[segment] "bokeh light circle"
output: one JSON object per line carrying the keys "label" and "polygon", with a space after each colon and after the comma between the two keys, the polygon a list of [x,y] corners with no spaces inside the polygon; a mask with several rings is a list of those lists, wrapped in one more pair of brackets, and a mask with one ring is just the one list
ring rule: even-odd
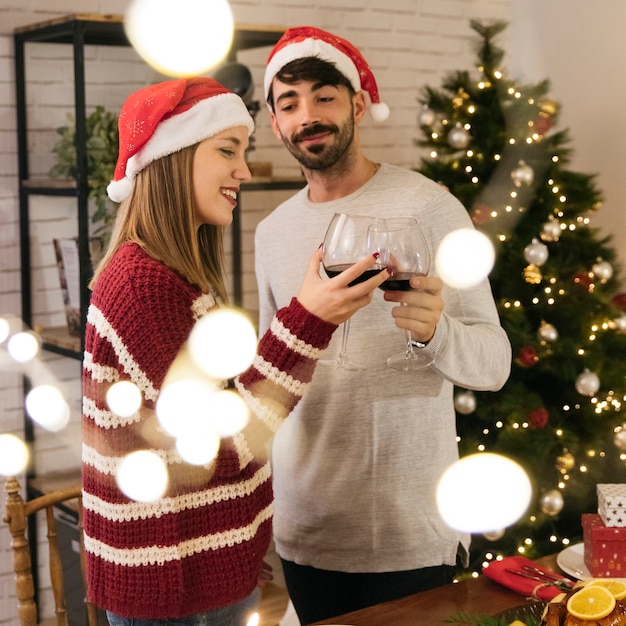
{"label": "bokeh light circle", "polygon": [[188,433],[192,433],[209,419],[209,405],[215,392],[215,387],[209,383],[198,379],[182,379],[164,386],[157,400],[156,409],[157,418],[165,431],[173,437],[181,437]]}
{"label": "bokeh light circle", "polygon": [[31,418],[41,426],[49,431],[56,432],[61,430],[68,424],[70,417],[70,409],[61,392],[55,385],[43,384],[35,387],[29,391],[26,397],[25,402],[26,409]]}
{"label": "bokeh light circle", "polygon": [[460,532],[477,533],[486,533],[498,531],[516,522],[528,508],[532,493],[532,488],[528,475],[518,463],[504,456],[492,453],[478,453],[461,458],[450,466],[443,474],[437,486],[436,498],[439,511],[445,522],[452,528]]}
{"label": "bokeh light circle", "polygon": [[24,471],[28,463],[29,458],[29,454],[27,446],[21,439],[14,435],[6,433],[0,435],[0,475],[7,476],[13,476],[19,474]]}
{"label": "bokeh light circle", "polygon": [[139,389],[132,381],[118,381],[107,390],[106,397],[107,404],[112,412],[117,415],[123,417],[129,417],[138,411],[142,403],[142,397]]}
{"label": "bokeh light circle", "polygon": [[234,435],[241,431],[247,424],[249,420],[249,407],[245,400],[238,394],[232,391],[227,390],[223,390],[212,394],[208,408],[211,426],[213,430],[223,437],[229,437]]}
{"label": "bokeh light circle", "polygon": [[251,364],[256,353],[257,343],[257,337],[253,326],[247,317],[235,309],[221,308],[201,318],[194,327],[189,338],[189,353],[194,362],[208,375],[217,380],[223,380],[231,378],[247,369]]}
{"label": "bokeh light circle", "polygon": [[32,332],[28,331],[16,333],[10,337],[7,343],[7,350],[10,356],[18,363],[27,363],[33,360],[39,354],[41,343],[39,336]]}
{"label": "bokeh light circle", "polygon": [[435,267],[438,275],[444,283],[454,288],[465,289],[475,286],[487,277],[492,270],[495,260],[495,249],[489,238],[481,232],[471,228],[461,228],[448,233],[441,242],[436,252],[435,259]]}
{"label": "bokeh light circle", "polygon": [[133,0],[128,7],[125,16],[125,28],[129,41],[141,57],[157,71],[168,76],[179,77],[201,75],[224,59],[232,44],[234,29],[234,19],[228,0]]}
{"label": "bokeh light circle", "polygon": [[157,454],[148,450],[139,450],[128,455],[120,462],[116,475],[116,481],[121,491],[130,499],[144,503],[155,502],[163,496],[167,488],[169,480],[166,465]]}
{"label": "bokeh light circle", "polygon": [[176,441],[176,447],[182,459],[193,465],[204,465],[210,463],[216,456],[218,452],[220,444],[220,437],[215,431],[211,429],[209,423],[205,422],[192,432],[188,431],[182,434]]}

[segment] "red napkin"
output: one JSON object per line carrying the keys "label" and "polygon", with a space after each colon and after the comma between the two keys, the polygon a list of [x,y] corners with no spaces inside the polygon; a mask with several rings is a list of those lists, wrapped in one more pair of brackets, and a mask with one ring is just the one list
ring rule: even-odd
{"label": "red napkin", "polygon": [[[534,562],[524,557],[518,556],[506,557],[498,561],[493,561],[483,569],[483,574],[502,585],[526,596],[545,601],[549,601],[562,592],[560,589],[555,586],[538,581],[507,571],[510,569],[524,572],[523,566],[532,567],[551,575],[556,576],[565,581],[570,582],[569,579],[563,577],[550,570],[541,567]],[[533,572],[525,571],[530,575],[541,576]]]}

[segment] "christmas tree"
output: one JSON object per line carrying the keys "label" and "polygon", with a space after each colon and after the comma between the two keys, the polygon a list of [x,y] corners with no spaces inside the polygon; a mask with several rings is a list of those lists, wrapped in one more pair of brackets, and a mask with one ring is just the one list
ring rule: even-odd
{"label": "christmas tree", "polygon": [[626,482],[626,293],[617,293],[619,270],[610,237],[601,237],[589,219],[603,204],[594,176],[568,170],[571,152],[567,130],[556,131],[560,106],[549,97],[549,81],[526,86],[508,78],[500,65],[505,54],[493,42],[508,24],[502,21],[487,25],[472,21],[471,26],[478,34],[476,72],[460,71],[446,76],[440,89],[425,87],[419,98],[422,107],[417,117],[422,136],[415,143],[426,150],[418,170],[447,187],[465,205],[476,227],[493,240],[497,260],[490,277],[501,320],[512,344],[514,360],[509,380],[500,392],[474,392],[459,388],[454,391],[461,456],[482,451],[501,453],[523,465],[533,485],[533,501],[524,517],[504,531],[472,537],[471,570],[477,570],[487,559],[521,553],[532,558],[552,553],[582,539],[581,513],[597,512],[596,484]]}

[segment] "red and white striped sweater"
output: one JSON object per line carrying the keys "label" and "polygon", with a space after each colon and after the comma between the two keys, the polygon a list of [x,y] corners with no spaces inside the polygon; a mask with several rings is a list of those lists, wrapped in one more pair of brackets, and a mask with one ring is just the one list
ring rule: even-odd
{"label": "red and white striped sweater", "polygon": [[[154,408],[164,377],[197,320],[217,305],[213,295],[203,293],[160,262],[153,260],[136,244],[124,244],[106,268],[93,291],[88,313],[83,370],[83,487],[88,599],[100,607],[123,616],[150,619],[178,617],[208,611],[240,601],[252,593],[271,537],[272,502],[271,469],[266,454],[268,440],[299,401],[311,379],[316,362],[336,327],[310,314],[295,300],[278,312],[270,329],[260,340],[254,364],[236,380],[236,386],[253,411],[250,423],[242,433],[223,441],[218,456],[210,467],[191,466],[181,460],[171,438],[158,429]],[[137,449],[156,449],[167,465],[170,481],[167,493],[154,504],[131,501],[116,487],[115,472],[124,455]],[[132,380],[142,392],[143,405],[139,412],[125,419],[110,412],[104,398],[109,385],[119,380]]]}

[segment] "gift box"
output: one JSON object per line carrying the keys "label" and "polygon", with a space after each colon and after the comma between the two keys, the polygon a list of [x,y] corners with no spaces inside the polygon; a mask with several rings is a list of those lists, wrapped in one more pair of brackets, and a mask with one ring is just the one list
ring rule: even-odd
{"label": "gift box", "polygon": [[614,483],[609,484],[597,484],[598,509],[598,513],[607,527],[626,527],[626,484]]}
{"label": "gift box", "polygon": [[626,527],[609,527],[605,525],[599,514],[582,514],[582,520],[584,547],[584,562],[593,577],[626,577]]}

